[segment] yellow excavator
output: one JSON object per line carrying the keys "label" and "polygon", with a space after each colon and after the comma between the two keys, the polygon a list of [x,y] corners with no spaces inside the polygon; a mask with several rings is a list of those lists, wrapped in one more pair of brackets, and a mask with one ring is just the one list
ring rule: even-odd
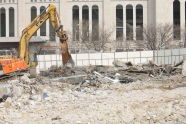
{"label": "yellow excavator", "polygon": [[68,64],[66,63],[71,63],[73,67],[74,65],[74,63],[70,54],[68,50],[68,46],[67,41],[68,38],[65,31],[63,31],[63,26],[61,25],[61,21],[58,13],[57,12],[56,8],[54,5],[50,4],[41,14],[42,15],[37,16],[22,32],[22,35],[19,44],[19,53],[18,58],[8,58],[8,60],[5,56],[4,59],[1,55],[0,62],[0,76],[3,75],[22,70],[26,70],[31,67],[36,67],[37,65],[37,63],[36,54],[33,54],[29,49],[29,41],[36,31],[49,19],[51,22],[53,28],[55,29],[56,33],[60,40],[61,51],[63,64],[64,65]]}

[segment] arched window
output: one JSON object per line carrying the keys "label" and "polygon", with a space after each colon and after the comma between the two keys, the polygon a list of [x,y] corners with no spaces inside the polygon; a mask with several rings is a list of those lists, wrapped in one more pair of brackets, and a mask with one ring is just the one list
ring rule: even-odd
{"label": "arched window", "polygon": [[56,35],[55,30],[52,25],[50,19],[49,22],[49,37],[50,41],[55,41],[56,39]]}
{"label": "arched window", "polygon": [[73,15],[72,19],[73,17],[73,41],[79,41],[79,7],[77,6],[73,6],[72,10],[73,8],[72,12],[73,11],[72,15],[73,13],[72,17]]}
{"label": "arched window", "polygon": [[83,24],[82,29],[82,40],[84,41],[88,41],[89,39],[89,10],[88,6],[83,6],[82,11],[82,26]]}
{"label": "arched window", "polygon": [[129,40],[133,40],[133,6],[131,5],[127,5],[126,8],[126,39]]}
{"label": "arched window", "polygon": [[136,39],[139,40],[143,40],[143,6],[141,5],[137,5],[136,8]]}
{"label": "arched window", "polygon": [[[44,22],[40,29],[40,36],[46,36],[46,22]],[[40,8],[40,15],[42,13],[46,13],[45,8],[46,7],[42,6]]]}
{"label": "arched window", "polygon": [[121,5],[117,5],[116,8],[116,40],[119,41],[123,41],[123,6]]}
{"label": "arched window", "polygon": [[5,37],[6,35],[6,12],[5,8],[1,8],[0,11],[0,35],[1,37]]}
{"label": "arched window", "polygon": [[92,8],[92,40],[94,41],[98,41],[99,39],[99,10],[98,6],[94,5]]}
{"label": "arched window", "polygon": [[[31,21],[33,21],[37,16],[37,8],[34,6],[32,6],[31,9]],[[37,36],[37,31],[36,33],[32,36]]]}
{"label": "arched window", "polygon": [[56,35],[55,30],[52,25],[51,20],[49,20],[49,37],[50,41],[51,41],[55,42],[56,40]]}
{"label": "arched window", "polygon": [[10,37],[14,37],[15,35],[15,21],[14,8],[10,7],[12,8],[9,8],[9,35]]}
{"label": "arched window", "polygon": [[173,28],[174,32],[174,39],[176,40],[180,40],[181,39],[180,24],[180,4],[179,0],[174,0],[173,5],[173,20],[174,28],[173,26],[174,30]]}

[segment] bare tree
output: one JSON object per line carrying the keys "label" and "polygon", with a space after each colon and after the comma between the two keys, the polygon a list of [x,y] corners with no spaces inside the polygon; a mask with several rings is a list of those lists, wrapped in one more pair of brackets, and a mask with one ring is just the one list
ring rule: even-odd
{"label": "bare tree", "polygon": [[89,32],[89,27],[88,29],[85,23],[83,26],[82,33],[82,35],[80,37],[80,41],[82,45],[82,46],[86,46],[84,47],[90,50],[91,49],[97,51],[106,50],[110,49],[109,46],[112,42],[111,38],[114,31],[113,29],[105,30],[100,29],[99,26],[95,25],[93,26],[94,30],[91,32]]}
{"label": "bare tree", "polygon": [[148,26],[148,27],[143,29],[143,32],[144,38],[143,42],[139,42],[139,44],[144,46],[146,48],[152,50],[157,50],[165,48],[169,48],[171,44],[171,43],[173,40],[173,26],[168,24],[160,24],[156,26]]}
{"label": "bare tree", "polygon": [[99,41],[97,45],[99,46],[99,50],[107,50],[110,49],[108,50],[112,49],[113,45],[112,47],[112,43],[115,41],[112,39],[112,36],[114,31],[115,30],[111,28],[106,30],[101,30],[100,32]]}

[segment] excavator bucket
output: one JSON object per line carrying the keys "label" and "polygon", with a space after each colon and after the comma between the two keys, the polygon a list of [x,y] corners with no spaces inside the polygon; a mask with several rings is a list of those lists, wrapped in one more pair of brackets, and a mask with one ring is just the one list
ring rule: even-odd
{"label": "excavator bucket", "polygon": [[64,42],[61,42],[60,46],[61,44],[61,51],[63,64],[64,66],[68,63],[69,63],[73,66],[71,67],[74,67],[74,62],[68,50],[68,45],[66,41],[62,41]]}

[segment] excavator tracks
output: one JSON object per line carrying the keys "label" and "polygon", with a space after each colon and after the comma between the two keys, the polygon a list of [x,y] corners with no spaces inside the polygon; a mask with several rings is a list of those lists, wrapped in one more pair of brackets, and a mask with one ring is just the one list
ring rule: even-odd
{"label": "excavator tracks", "polygon": [[0,78],[0,82],[5,82],[9,80],[15,79],[16,77],[24,75],[23,74],[23,72],[18,71],[16,72],[10,73],[5,75],[1,75]]}
{"label": "excavator tracks", "polygon": [[0,76],[0,82],[4,82],[12,79],[16,76],[12,74],[9,74],[7,75]]}

